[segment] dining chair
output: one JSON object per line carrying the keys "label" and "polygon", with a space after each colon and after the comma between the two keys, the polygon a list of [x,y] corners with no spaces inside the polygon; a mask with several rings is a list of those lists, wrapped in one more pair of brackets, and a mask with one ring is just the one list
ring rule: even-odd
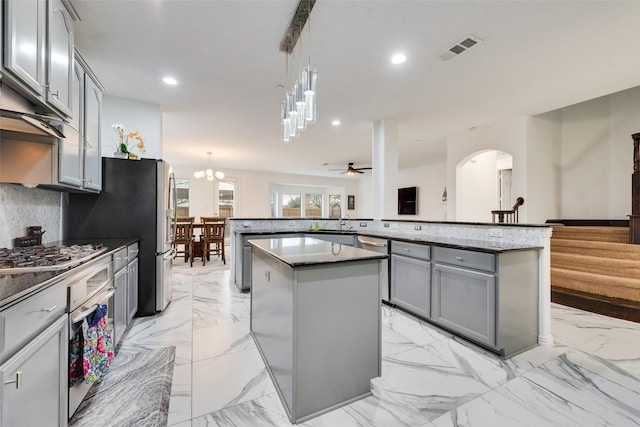
{"label": "dining chair", "polygon": [[225,218],[215,217],[207,217],[202,216],[200,217],[200,221],[201,223],[212,222],[225,222]]}
{"label": "dining chair", "polygon": [[224,241],[225,223],[222,221],[216,221],[212,222],[204,222],[203,229],[204,238],[203,243],[203,251],[202,255],[203,261],[203,266],[205,265],[207,260],[210,260],[210,254],[221,256],[224,265],[226,263],[225,256]]}
{"label": "dining chair", "polygon": [[[176,221],[176,230],[174,238],[172,242],[173,247],[176,249],[176,254],[184,254],[185,262],[190,261],[190,266],[193,266],[193,249],[194,245],[193,228],[192,222],[182,222]],[[179,250],[178,245],[182,245],[184,250]]]}
{"label": "dining chair", "polygon": [[192,216],[190,217],[177,217],[176,220],[177,223],[189,223],[193,224],[195,219],[196,218]]}

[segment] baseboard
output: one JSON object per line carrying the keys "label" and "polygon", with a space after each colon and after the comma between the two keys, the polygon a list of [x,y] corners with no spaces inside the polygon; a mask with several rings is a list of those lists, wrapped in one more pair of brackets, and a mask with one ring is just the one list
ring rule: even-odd
{"label": "baseboard", "polygon": [[633,301],[616,298],[613,298],[562,288],[552,286],[551,293],[551,298],[552,302],[608,316],[635,322],[640,324],[640,303]]}

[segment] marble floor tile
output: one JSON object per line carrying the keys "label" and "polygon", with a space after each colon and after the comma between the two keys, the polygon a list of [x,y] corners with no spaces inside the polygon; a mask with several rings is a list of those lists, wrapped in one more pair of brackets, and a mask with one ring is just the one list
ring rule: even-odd
{"label": "marble floor tile", "polygon": [[640,378],[640,328],[636,327],[637,324],[633,324],[631,328],[616,328],[609,331],[608,333],[599,335],[584,343],[577,347],[579,349],[585,352],[612,362]]}
{"label": "marble floor tile", "polygon": [[394,309],[382,309],[388,313],[382,315],[385,320],[385,326],[397,333],[407,338],[419,346],[423,346],[432,342],[447,338],[426,322],[421,321],[410,315]]}
{"label": "marble floor tile", "polygon": [[193,427],[254,427],[258,426],[263,427],[287,427],[291,426],[285,411],[277,394],[274,392],[255,399],[225,408],[193,419],[192,424]]}
{"label": "marble floor tile", "polygon": [[497,389],[499,393],[520,405],[527,407],[550,424],[570,427],[599,426],[629,426],[640,425],[640,380],[619,368],[614,364],[576,350],[571,350]]}
{"label": "marble floor tile", "polygon": [[246,322],[250,319],[250,314],[249,310],[244,302],[221,303],[194,301],[193,306],[193,326],[194,330],[213,327],[218,325],[241,322]]}
{"label": "marble floor tile", "polygon": [[275,392],[275,389],[267,372],[257,348],[247,350],[200,361],[194,361],[192,371],[192,404],[193,418],[212,412]]}
{"label": "marble floor tile", "polygon": [[171,426],[191,419],[192,415],[191,411],[192,367],[190,363],[188,364],[178,365],[174,366],[171,394],[168,417],[168,425]]}
{"label": "marble floor tile", "polygon": [[399,334],[388,327],[383,326],[381,331],[382,345],[382,357],[390,356],[391,355],[420,347],[409,339]]}
{"label": "marble floor tile", "polygon": [[250,335],[249,326],[249,319],[239,322],[234,322],[223,324],[208,328],[196,329],[193,332],[193,361],[197,361],[214,357],[230,354],[247,350],[251,348],[255,348],[255,343]]}
{"label": "marble floor tile", "polygon": [[458,407],[435,419],[432,422],[435,427],[457,427],[461,426],[476,427],[555,427],[558,425],[550,423],[535,412],[511,400],[494,390],[487,393],[478,398]]}
{"label": "marble floor tile", "polygon": [[[536,347],[505,360],[401,311],[386,305],[382,305],[382,376],[371,380],[371,396],[302,423],[311,427],[390,426],[434,427],[573,426],[640,426],[640,325],[552,304],[552,332],[556,342],[552,347]],[[248,334],[250,294],[238,292],[229,282],[229,264],[209,263],[205,266],[176,263],[173,270],[174,299],[166,311],[156,316],[138,319],[125,338],[124,348],[156,348],[170,342],[177,347],[168,423],[172,427],[201,426],[247,427],[260,426],[291,426],[253,341]]]}
{"label": "marble floor tile", "polygon": [[481,381],[472,373],[442,359],[422,348],[418,348],[386,357],[382,360],[382,378],[381,389],[387,383],[390,387],[389,392],[395,392],[412,406],[418,409],[429,420],[433,419],[450,410],[487,392],[491,389]]}

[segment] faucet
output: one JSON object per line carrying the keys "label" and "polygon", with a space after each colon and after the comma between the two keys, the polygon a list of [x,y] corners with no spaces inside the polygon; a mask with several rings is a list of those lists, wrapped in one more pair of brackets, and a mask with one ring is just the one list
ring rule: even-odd
{"label": "faucet", "polygon": [[351,230],[352,228],[350,221],[350,217],[348,214],[344,216],[346,217],[340,219],[339,222],[339,228],[341,232],[343,230],[343,226],[348,225],[348,226],[347,230]]}

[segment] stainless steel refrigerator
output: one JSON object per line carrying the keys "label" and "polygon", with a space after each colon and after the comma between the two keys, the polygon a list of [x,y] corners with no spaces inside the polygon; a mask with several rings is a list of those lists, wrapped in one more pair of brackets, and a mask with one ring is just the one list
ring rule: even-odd
{"label": "stainless steel refrigerator", "polygon": [[102,192],[98,194],[68,193],[63,204],[64,230],[63,235],[66,240],[116,238],[139,238],[139,266],[138,315],[145,316],[164,310],[171,299],[171,260],[174,254],[171,245],[173,233],[171,217],[175,206],[175,183],[170,166],[166,161],[150,159],[135,160],[103,158],[102,169]]}

